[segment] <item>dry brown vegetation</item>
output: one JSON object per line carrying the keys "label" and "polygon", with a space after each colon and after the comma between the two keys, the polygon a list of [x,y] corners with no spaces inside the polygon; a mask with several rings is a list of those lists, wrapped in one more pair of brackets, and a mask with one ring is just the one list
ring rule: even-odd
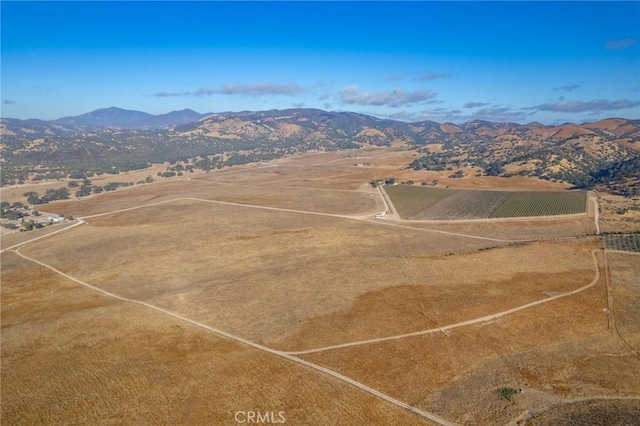
{"label": "dry brown vegetation", "polygon": [[572,403],[560,406],[535,416],[526,422],[527,425],[538,426],[551,426],[560,424],[581,425],[593,424],[604,425],[631,425],[636,424],[640,418],[640,402],[636,400],[597,400],[593,401],[585,401]]}
{"label": "dry brown vegetation", "polygon": [[[89,198],[46,205],[52,212],[84,217],[86,223],[66,232],[26,244],[18,251],[87,283],[123,297],[145,302],[280,351],[298,351],[416,332],[486,316],[584,287],[595,279],[594,250],[600,279],[583,291],[487,321],[434,333],[299,355],[418,408],[464,424],[503,424],[535,415],[531,421],[566,418],[583,408],[567,404],[573,399],[640,395],[640,323],[638,255],[608,253],[605,261],[592,217],[502,222],[417,223],[366,219],[385,206],[366,182],[411,161],[406,152],[376,150],[345,158],[345,153],[316,154],[280,160],[273,165],[226,170],[197,177],[130,188]],[[285,411],[288,424],[425,424],[420,417],[331,376],[237,342],[149,308],[108,297],[6,251],[2,255],[2,424],[102,423],[236,424],[232,417],[237,410]],[[43,234],[44,230],[1,237],[3,249]],[[604,410],[625,406],[632,415],[637,404],[612,400],[596,402]],[[509,401],[499,396],[502,386],[518,390]],[[353,167],[367,155],[372,168]]]}
{"label": "dry brown vegetation", "polygon": [[2,256],[3,283],[2,303],[2,424],[235,424],[234,417],[236,411],[284,411],[287,423],[300,424],[322,423],[363,424],[380,421],[390,424],[425,424],[414,415],[325,375],[217,336],[184,322],[138,306],[106,297],[61,278],[52,272],[9,253]]}
{"label": "dry brown vegetation", "polygon": [[602,193],[600,193],[599,198],[601,214],[601,228],[603,232],[610,232],[614,233],[621,232],[640,232],[640,197],[634,197],[630,198]]}

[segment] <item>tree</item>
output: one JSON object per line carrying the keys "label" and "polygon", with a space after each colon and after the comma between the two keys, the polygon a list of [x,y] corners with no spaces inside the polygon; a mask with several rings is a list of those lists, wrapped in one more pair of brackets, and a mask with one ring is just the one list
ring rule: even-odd
{"label": "tree", "polygon": [[80,189],[75,193],[76,197],[84,197],[90,195],[92,192],[92,188],[89,186],[83,185],[85,186],[80,187]]}
{"label": "tree", "polygon": [[31,191],[30,191],[23,194],[27,199],[27,201],[30,205],[34,205],[41,204],[43,203],[39,196],[37,192]]}

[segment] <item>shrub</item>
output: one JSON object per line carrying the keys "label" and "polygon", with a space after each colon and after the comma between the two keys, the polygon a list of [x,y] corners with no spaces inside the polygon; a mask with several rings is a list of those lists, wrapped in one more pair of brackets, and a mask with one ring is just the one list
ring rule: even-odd
{"label": "shrub", "polygon": [[500,395],[501,399],[511,401],[513,396],[519,392],[518,390],[513,388],[507,387],[503,387],[498,390],[498,391]]}

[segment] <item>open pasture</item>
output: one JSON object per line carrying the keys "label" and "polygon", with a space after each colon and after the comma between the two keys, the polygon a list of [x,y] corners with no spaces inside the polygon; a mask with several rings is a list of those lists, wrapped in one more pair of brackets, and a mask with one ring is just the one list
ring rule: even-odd
{"label": "open pasture", "polygon": [[[334,369],[422,408],[463,424],[509,424],[528,411],[546,407],[550,403],[559,403],[562,398],[609,394],[636,395],[640,392],[640,360],[607,327],[607,319],[601,308],[607,304],[603,278],[596,286],[572,297],[564,298],[488,322],[425,335],[300,355],[314,362]],[[503,400],[498,392],[503,386],[518,390],[512,401]]]}
{"label": "open pasture", "polygon": [[[463,424],[505,424],[573,398],[604,395],[638,396],[640,364],[627,343],[638,346],[637,268],[634,255],[608,253],[616,333],[604,309],[609,306],[601,239],[593,235],[593,218],[586,215],[548,219],[532,217],[514,221],[397,222],[365,218],[384,208],[378,192],[366,184],[365,173],[380,177],[379,170],[355,167],[338,153],[278,160],[272,165],[232,169],[124,189],[81,200],[46,205],[53,212],[85,217],[85,225],[24,245],[18,252],[93,286],[150,305],[320,365],[423,410]],[[223,338],[169,314],[97,293],[11,252],[2,253],[2,423],[123,423],[234,424],[233,414],[239,410],[285,411],[288,424],[430,424],[421,418],[327,374],[300,365],[289,359]],[[481,192],[427,188],[438,202],[461,207],[467,192],[475,192],[474,207],[489,214]],[[3,247],[44,234],[36,231],[2,238]],[[544,302],[488,320],[480,318],[535,302]],[[509,402],[499,396],[501,387],[520,389]],[[377,149],[365,153],[382,165],[384,158]],[[427,330],[465,322],[473,323],[423,334]],[[491,191],[495,201],[514,192]],[[593,284],[570,297],[551,298]],[[391,163],[407,160],[400,151],[394,153]],[[392,187],[424,191],[420,187]]]}
{"label": "open pasture", "polygon": [[[87,219],[88,224],[56,237],[53,251],[48,241],[36,242],[24,248],[24,252],[80,279],[126,297],[149,302],[263,343],[278,342],[290,349],[309,349],[314,342],[343,343],[344,339],[382,337],[387,334],[410,332],[429,326],[493,313],[501,309],[547,297],[544,292],[565,291],[578,287],[593,277],[590,250],[596,246],[585,241],[523,245],[506,249],[480,250],[509,244],[411,228],[390,226],[383,222],[370,222],[311,214],[293,213],[196,201],[174,202]],[[353,309],[357,312],[378,312],[378,316],[349,313]],[[460,299],[459,294],[475,294],[470,300]],[[334,330],[329,324],[342,324]],[[384,305],[393,299],[393,307]],[[568,262],[557,262],[560,256]],[[449,256],[466,253],[464,257]]]}
{"label": "open pasture", "polygon": [[387,424],[425,424],[419,417],[325,374],[216,335],[206,330],[141,306],[113,299],[85,288],[12,253],[4,253],[2,257],[2,396],[1,421],[3,425],[102,424],[236,424],[235,413],[239,411],[283,412],[288,424],[369,424],[380,422]]}
{"label": "open pasture", "polygon": [[208,181],[267,187],[271,186],[284,187],[300,187],[324,189],[351,190],[357,190],[370,174],[365,170],[358,170],[353,167],[341,167],[333,165],[320,166],[306,165],[298,165],[294,163],[285,163],[285,164],[270,165],[248,169],[232,169],[208,174],[197,179]]}
{"label": "open pasture", "polygon": [[398,284],[433,282],[433,272],[424,268],[425,257],[474,251],[497,243],[389,226],[382,224],[310,214],[292,213],[195,201],[177,201],[171,203],[113,214],[87,220],[88,224],[55,238],[55,250],[51,250],[49,242],[36,242],[23,249],[25,254],[31,255],[81,279],[124,296],[149,301],[195,317],[204,322],[217,324],[257,340],[270,340],[284,337],[303,320],[349,307],[355,298],[367,292]]}
{"label": "open pasture", "polygon": [[365,187],[361,190],[346,191],[326,189],[304,188],[294,188],[252,185],[192,179],[190,180],[178,181],[147,185],[100,195],[83,200],[52,203],[42,207],[42,210],[54,213],[61,213],[78,217],[99,214],[112,211],[184,198],[192,198],[238,204],[343,215],[365,215],[372,214],[382,208],[383,204],[378,195],[372,188]]}
{"label": "open pasture", "polygon": [[410,220],[448,220],[550,216],[586,213],[586,191],[500,191],[478,190],[463,190],[396,185],[384,188],[401,217]]}

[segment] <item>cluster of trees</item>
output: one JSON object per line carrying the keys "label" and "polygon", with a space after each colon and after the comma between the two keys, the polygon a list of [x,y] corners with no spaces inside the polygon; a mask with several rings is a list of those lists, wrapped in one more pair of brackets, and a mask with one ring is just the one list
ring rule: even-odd
{"label": "cluster of trees", "polygon": [[[39,222],[37,222],[31,219],[25,219],[31,215],[24,204],[20,202],[15,202],[11,204],[3,200],[0,204],[0,218],[5,219],[12,222],[3,222],[2,226],[9,229],[14,229],[22,228],[27,231],[44,227],[45,225]],[[41,216],[40,212],[33,210],[32,213],[33,216]],[[19,226],[14,222],[21,220],[21,224]]]}
{"label": "cluster of trees", "polygon": [[148,175],[146,178],[135,183],[138,184],[144,184],[153,183],[155,180],[150,176],[152,175]]}
{"label": "cluster of trees", "polygon": [[193,160],[193,166],[198,169],[205,171],[209,171],[215,169],[220,169],[224,166],[224,162],[222,160],[220,156],[206,156],[204,157],[200,157]]}
{"label": "cluster of trees", "polygon": [[[30,139],[19,135],[3,137],[3,141],[10,148],[3,152],[5,160],[1,173],[0,185],[8,185],[26,182],[30,175],[36,174],[36,180],[65,178],[79,179],[93,175],[112,174],[148,168],[153,164],[200,159],[192,164],[192,171],[196,169],[209,170],[227,165],[234,165],[280,157],[288,153],[307,151],[300,140],[271,141],[267,140],[237,140],[219,139],[201,135],[187,136],[173,134],[169,131],[107,130],[78,133],[70,136],[56,135],[43,135],[42,151],[32,152],[28,150]],[[252,151],[257,153],[237,156],[231,155],[226,162],[220,160],[222,155],[239,151]],[[185,166],[184,172],[189,172],[189,168]]]}
{"label": "cluster of trees", "polygon": [[[199,169],[206,171],[224,167],[271,160],[286,155],[315,150],[332,150],[359,147],[343,135],[339,138],[320,141],[307,141],[298,137],[283,138],[277,140],[266,138],[228,139],[196,134],[178,134],[171,130],[157,131],[104,129],[70,134],[7,135],[3,140],[7,147],[3,154],[5,161],[0,172],[0,185],[7,185],[26,182],[35,173],[35,180],[70,178],[79,179],[95,175],[112,174],[148,168],[153,164],[181,161],[192,164],[183,166],[185,170],[170,170],[177,174]],[[43,140],[38,152],[28,150],[32,140],[36,135]]]}
{"label": "cluster of trees", "polygon": [[45,204],[51,201],[70,199],[69,189],[64,187],[57,189],[48,189],[44,195],[41,198],[38,193],[34,191],[25,192],[23,195],[27,198],[27,202],[32,205]]}
{"label": "cluster of trees", "polygon": [[420,158],[413,161],[410,165],[410,167],[416,170],[420,170],[424,169],[434,171],[444,171],[451,161],[449,154],[445,153],[435,153],[427,152],[424,156]]}
{"label": "cluster of trees", "polygon": [[374,179],[369,182],[369,184],[373,187],[381,186],[383,185],[392,186],[396,184],[396,179],[392,177],[391,178],[385,179]]}
{"label": "cluster of trees", "polygon": [[623,161],[615,163],[601,169],[591,175],[592,180],[594,185],[603,185],[613,193],[625,196],[640,196],[640,185],[637,184],[640,180],[640,156]]}
{"label": "cluster of trees", "polygon": [[448,176],[450,178],[461,178],[465,176],[465,173],[461,170],[459,170],[454,173]]}
{"label": "cluster of trees", "polygon": [[110,182],[104,186],[104,191],[113,191],[120,187],[125,187],[132,186],[135,184],[132,182]]}
{"label": "cluster of trees", "polygon": [[63,178],[67,176],[66,175],[65,173],[61,171],[50,171],[46,173],[36,174],[31,180],[31,181],[52,180],[58,180]]}
{"label": "cluster of trees", "polygon": [[[110,182],[103,186],[93,185],[91,181],[87,179],[83,180],[83,184],[75,194],[75,196],[79,198],[87,196],[93,194],[98,194],[104,191],[113,191],[120,187],[134,186],[134,182]],[[153,178],[149,176],[144,180],[137,183],[148,183],[153,182]]]}
{"label": "cluster of trees", "polygon": [[[69,199],[70,195],[69,188],[78,188],[74,195],[79,198],[93,194],[97,194],[106,191],[113,191],[120,187],[134,186],[134,182],[110,182],[103,186],[95,185],[88,178],[84,178],[81,182],[77,181],[69,181],[68,188],[48,189],[44,195],[40,196],[37,192],[33,191],[25,192],[23,195],[27,198],[27,202],[31,205],[45,204],[51,201]],[[148,176],[147,178],[137,183],[150,183],[154,181],[152,177]]]}
{"label": "cluster of trees", "polygon": [[21,202],[16,202],[11,204],[3,200],[0,204],[0,218],[14,221],[30,215],[22,209],[25,207]]}
{"label": "cluster of trees", "polygon": [[[464,161],[460,159],[462,152],[457,144],[443,144],[443,151],[435,153],[424,150],[424,156],[413,161],[410,167],[416,170],[428,170],[437,171],[448,170],[465,165],[481,168],[485,175],[509,177],[515,174],[536,177],[547,180],[571,183],[574,188],[587,189],[601,185],[621,195],[629,195],[640,194],[640,189],[634,188],[632,184],[619,184],[634,173],[640,178],[640,156],[636,155],[630,159],[620,160],[602,158],[588,153],[581,145],[566,143],[549,144],[535,150],[530,147],[514,146],[507,148],[492,145],[490,140],[485,143],[465,145],[464,150]],[[506,164],[519,163],[528,163],[532,166],[518,172],[512,173],[505,173]],[[449,176],[451,178],[463,177],[463,173],[459,171]],[[567,168],[563,163],[571,164]]]}
{"label": "cluster of trees", "polygon": [[269,161],[274,159],[280,157],[280,156],[274,153],[266,152],[251,152],[253,153],[243,154],[234,153],[229,156],[223,164],[230,167],[234,166],[247,164],[257,162]]}

